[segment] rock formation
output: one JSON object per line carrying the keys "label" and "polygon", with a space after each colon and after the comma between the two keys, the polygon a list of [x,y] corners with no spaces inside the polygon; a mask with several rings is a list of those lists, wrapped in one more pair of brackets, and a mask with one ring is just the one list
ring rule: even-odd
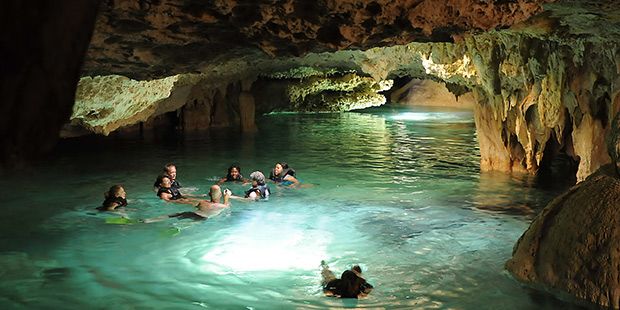
{"label": "rock formation", "polygon": [[567,293],[582,299],[615,309],[620,308],[620,181],[611,165],[607,165],[597,173],[591,176],[551,202],[534,220],[515,246],[512,258],[506,263],[506,268],[520,281],[558,293]]}
{"label": "rock formation", "polygon": [[80,76],[80,71],[94,26],[99,0],[71,0],[60,2],[44,0],[35,4],[22,1],[3,1],[0,5],[0,32],[0,54],[2,61],[0,65],[0,88],[2,95],[2,113],[0,113],[0,140],[3,144],[0,148],[0,163],[19,163],[25,160],[33,159],[52,148],[57,140],[59,131],[71,114],[76,86]]}
{"label": "rock formation", "polygon": [[200,72],[210,74],[213,63],[223,63],[235,59],[251,62],[266,55],[283,57],[302,56],[310,52],[332,52],[338,50],[368,49],[379,46],[403,45],[412,42],[441,42],[452,41],[451,35],[471,31],[481,31],[507,27],[524,20],[542,10],[541,4],[551,1],[521,0],[510,1],[434,0],[395,1],[390,0],[300,1],[293,0],[283,1],[266,0],[202,1],[170,0],[166,1],[135,0],[131,1],[101,1],[100,12],[84,68],[85,75],[121,75],[140,80],[167,77],[175,74]]}

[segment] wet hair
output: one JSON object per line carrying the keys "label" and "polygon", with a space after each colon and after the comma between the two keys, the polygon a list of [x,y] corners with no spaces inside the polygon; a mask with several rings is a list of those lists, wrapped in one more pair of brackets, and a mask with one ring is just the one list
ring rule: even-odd
{"label": "wet hair", "polygon": [[337,288],[340,294],[339,295],[344,298],[357,298],[359,293],[362,291],[362,285],[364,284],[365,280],[359,277],[353,270],[347,270],[342,273],[341,277],[341,281],[339,283],[339,287]]}
{"label": "wet hair", "polygon": [[361,274],[362,272],[362,270],[360,266],[359,265],[355,265],[350,269],[357,272]]}
{"label": "wet hair", "polygon": [[[104,193],[104,200],[101,206],[96,209],[103,211],[113,210],[117,207],[122,207],[127,205],[127,200],[124,198],[117,195],[121,189],[124,189],[122,185],[117,184],[110,187],[108,191]],[[115,203],[116,207],[112,207]]]}
{"label": "wet hair", "polygon": [[111,186],[108,191],[104,193],[104,196],[106,199],[116,197],[117,193],[121,190],[119,189],[123,189],[123,186],[118,184]]}
{"label": "wet hair", "polygon": [[275,172],[275,166],[278,165],[278,164],[282,166],[281,178],[282,177],[283,178],[287,175],[293,176],[294,177],[296,172],[295,171],[294,169],[290,168],[288,164],[285,162],[276,162],[276,163],[270,173],[270,179],[274,179],[276,175]]}
{"label": "wet hair", "polygon": [[232,169],[236,168],[237,169],[239,173],[241,173],[241,169],[239,165],[238,164],[234,164],[232,165],[228,168],[228,172],[229,176],[230,174],[232,170]]}
{"label": "wet hair", "polygon": [[177,166],[173,163],[171,162],[166,164],[165,164],[163,168],[163,170],[166,174],[167,173],[169,168],[171,167],[175,167]]}
{"label": "wet hair", "polygon": [[227,175],[227,179],[231,180],[233,179],[231,173],[231,171],[236,168],[240,175],[241,173],[241,169],[239,165],[237,164],[232,164],[228,169]]}
{"label": "wet hair", "polygon": [[157,187],[161,187],[162,183],[164,178],[169,178],[167,179],[171,180],[169,176],[164,174],[163,175],[159,175],[156,180],[156,185]]}

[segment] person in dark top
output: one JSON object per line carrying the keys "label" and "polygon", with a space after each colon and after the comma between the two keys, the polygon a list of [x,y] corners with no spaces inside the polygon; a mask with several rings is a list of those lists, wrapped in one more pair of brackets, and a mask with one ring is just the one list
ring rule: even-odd
{"label": "person in dark top", "polygon": [[170,202],[193,205],[197,207],[205,206],[209,203],[205,200],[187,197],[183,196],[178,189],[179,188],[172,187],[172,182],[167,175],[162,175],[158,177],[158,188],[157,196],[166,201]]}
{"label": "person in dark top", "polygon": [[362,271],[360,265],[355,265],[349,270],[343,272],[340,279],[336,278],[333,272],[328,268],[330,267],[322,260],[321,265],[322,269],[321,273],[322,277],[322,285],[324,293],[328,296],[333,296],[343,298],[357,298],[364,297],[370,293],[373,288],[373,286],[367,282],[362,276]]}
{"label": "person in dark top", "polygon": [[[177,174],[176,165],[172,163],[168,163],[164,166],[163,170],[163,174],[162,175],[166,176],[170,179],[171,183],[171,187],[173,187],[177,189],[177,190],[182,187],[181,186],[177,179],[176,180]],[[159,186],[160,180],[159,176],[153,186],[157,189]]]}
{"label": "person in dark top", "polygon": [[252,187],[245,192],[245,198],[256,200],[261,198],[264,199],[268,198],[270,194],[269,186],[265,184],[265,177],[263,173],[259,171],[256,171],[250,174],[250,178],[252,181]]}
{"label": "person in dark top", "polygon": [[218,183],[220,185],[226,182],[241,182],[246,183],[248,180],[244,178],[241,174],[241,169],[239,165],[236,164],[232,164],[228,169],[227,175],[219,180]]}
{"label": "person in dark top", "polygon": [[262,199],[266,199],[269,197],[270,193],[269,187],[265,183],[265,177],[263,173],[259,171],[255,171],[250,174],[250,178],[252,181],[252,187],[245,191],[243,197],[239,196],[232,195],[232,192],[230,198],[245,201],[252,201]]}
{"label": "person in dark top", "polygon": [[295,176],[295,170],[289,167],[287,163],[283,162],[277,162],[271,172],[269,179],[276,183],[280,183],[286,185],[295,185],[299,183]]}
{"label": "person in dark top", "polygon": [[126,193],[124,189],[121,185],[113,185],[104,195],[104,200],[101,206],[96,209],[103,211],[112,211],[120,207],[127,206]]}

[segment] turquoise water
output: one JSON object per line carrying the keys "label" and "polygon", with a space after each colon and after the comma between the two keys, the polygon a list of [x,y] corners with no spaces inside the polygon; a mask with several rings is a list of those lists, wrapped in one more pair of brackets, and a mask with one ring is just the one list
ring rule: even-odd
{"label": "turquoise water", "polygon": [[[62,142],[52,158],[18,174],[2,176],[4,216],[0,220],[0,304],[1,308],[81,308],[294,309],[354,308],[393,309],[549,309],[573,307],[571,303],[528,289],[511,278],[502,268],[516,242],[534,216],[564,185],[540,187],[532,177],[481,172],[472,112],[383,108],[359,112],[314,115],[282,114],[265,115],[259,119],[260,134],[246,135],[228,131],[214,131],[182,140],[171,137],[140,139],[81,139]],[[137,220],[191,209],[187,206],[165,203],[156,198],[151,185],[164,163],[171,161],[177,164],[178,178],[187,191],[203,195],[233,161],[240,163],[245,177],[258,168],[267,174],[276,161],[287,161],[309,187],[294,190],[271,185],[273,196],[267,201],[248,203],[234,201],[232,208],[206,221],[172,220],[152,224],[108,225],[105,219],[121,216],[94,212],[107,188],[114,183],[124,183],[130,204],[124,215]],[[323,297],[320,287],[319,262],[325,259],[337,274],[354,264],[360,264],[368,281],[377,288],[367,298],[354,301]],[[225,185],[239,195],[245,187],[239,185]]]}

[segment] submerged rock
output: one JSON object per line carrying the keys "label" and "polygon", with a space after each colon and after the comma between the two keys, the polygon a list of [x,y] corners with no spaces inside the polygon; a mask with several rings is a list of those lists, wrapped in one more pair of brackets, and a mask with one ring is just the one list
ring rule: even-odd
{"label": "submerged rock", "polygon": [[616,177],[612,165],[607,165],[562,195],[553,200],[535,219],[514,247],[512,258],[506,264],[506,268],[520,281],[555,292],[565,292],[582,299],[616,309],[620,308],[620,180]]}

